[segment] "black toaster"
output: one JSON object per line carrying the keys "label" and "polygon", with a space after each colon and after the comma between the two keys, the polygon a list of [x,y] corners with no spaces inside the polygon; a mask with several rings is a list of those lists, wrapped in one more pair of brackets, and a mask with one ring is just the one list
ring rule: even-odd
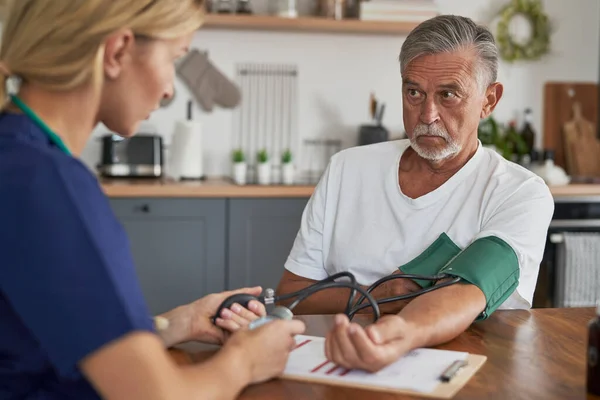
{"label": "black toaster", "polygon": [[102,145],[101,152],[101,157],[98,169],[101,176],[113,178],[159,178],[163,176],[164,163],[163,146],[162,138],[160,135],[148,134],[139,134],[130,138],[123,138],[117,135],[109,134],[101,138]]}

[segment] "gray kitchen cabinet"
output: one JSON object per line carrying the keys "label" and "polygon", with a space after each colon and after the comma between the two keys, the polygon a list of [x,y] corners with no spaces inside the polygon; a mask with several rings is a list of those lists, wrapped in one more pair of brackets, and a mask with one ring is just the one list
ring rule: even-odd
{"label": "gray kitchen cabinet", "polygon": [[233,289],[243,287],[260,285],[264,288],[276,288],[284,270],[284,264],[288,256],[300,226],[302,214],[309,198],[269,198],[265,199],[229,199],[227,289]]}
{"label": "gray kitchen cabinet", "polygon": [[225,286],[226,252],[226,199],[216,199],[122,198],[112,198],[111,204],[118,218],[128,234],[132,253],[142,290],[152,314],[161,313],[180,305],[188,303],[209,293],[223,291]]}

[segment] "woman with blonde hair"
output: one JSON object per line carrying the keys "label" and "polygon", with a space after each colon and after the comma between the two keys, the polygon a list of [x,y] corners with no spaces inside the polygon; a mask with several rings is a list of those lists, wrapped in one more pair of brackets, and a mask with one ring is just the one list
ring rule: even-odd
{"label": "woman with blonde hair", "polygon": [[[272,378],[282,372],[296,335],[304,331],[300,321],[276,321],[255,330],[240,329],[265,311],[258,303],[249,305],[249,310],[236,305],[223,311],[215,327],[210,319],[221,302],[233,292],[211,295],[162,315],[168,328],[156,332],[137,281],[125,233],[114,216],[95,176],[77,158],[98,122],[126,138],[134,134],[140,121],[148,117],[163,99],[173,95],[174,61],[185,53],[204,16],[202,0],[14,0],[6,9],[0,56],[0,249],[3,258],[0,267],[0,398],[37,399],[231,399],[247,385]],[[205,363],[184,368],[176,365],[164,348],[191,339],[224,345],[217,354]],[[8,78],[17,77],[20,84],[16,92],[4,92]],[[236,292],[258,294],[261,288],[247,288]]]}

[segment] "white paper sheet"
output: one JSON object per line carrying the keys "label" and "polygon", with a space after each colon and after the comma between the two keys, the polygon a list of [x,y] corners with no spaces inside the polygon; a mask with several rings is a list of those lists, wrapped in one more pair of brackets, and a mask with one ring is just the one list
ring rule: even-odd
{"label": "white paper sheet", "polygon": [[360,370],[348,370],[333,364],[326,359],[324,351],[325,338],[321,337],[298,335],[296,339],[297,346],[291,353],[284,374],[315,379],[321,379],[325,381],[347,381],[355,383],[405,390],[412,390],[424,393],[432,393],[440,382],[439,377],[452,363],[458,360],[465,360],[469,353],[434,349],[417,349],[410,352],[394,363],[376,373],[370,373]]}

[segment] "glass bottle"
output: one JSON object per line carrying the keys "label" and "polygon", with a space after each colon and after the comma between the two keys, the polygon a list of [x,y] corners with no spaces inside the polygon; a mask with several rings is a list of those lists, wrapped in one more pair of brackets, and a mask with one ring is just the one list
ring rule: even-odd
{"label": "glass bottle", "polygon": [[589,322],[588,327],[587,371],[587,394],[600,395],[600,364],[599,360],[600,342],[600,305],[598,305],[596,312],[596,316]]}
{"label": "glass bottle", "polygon": [[535,132],[533,128],[533,120],[532,111],[530,108],[526,108],[524,116],[524,125],[521,131],[521,135],[524,140],[527,147],[527,152],[530,156],[534,148],[535,142]]}

